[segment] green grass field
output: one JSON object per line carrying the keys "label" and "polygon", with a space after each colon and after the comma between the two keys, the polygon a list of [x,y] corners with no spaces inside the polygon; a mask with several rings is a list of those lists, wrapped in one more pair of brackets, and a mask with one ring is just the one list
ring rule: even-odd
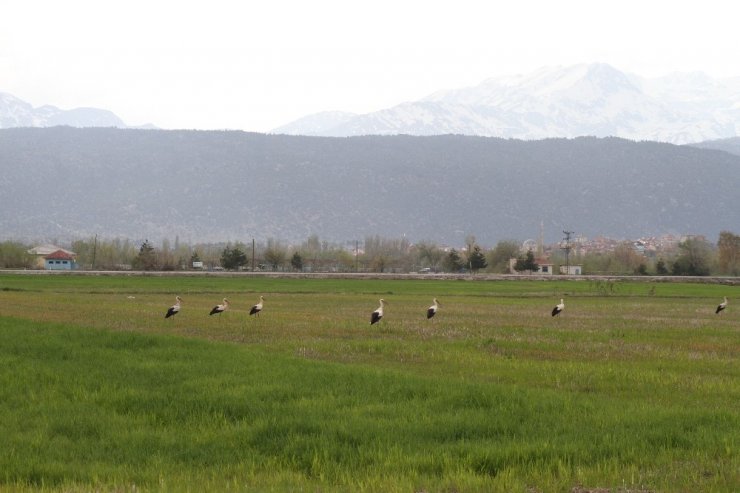
{"label": "green grass field", "polygon": [[[243,277],[0,275],[0,491],[214,491],[553,492],[740,491],[740,305],[737,286],[651,282],[291,279]],[[382,296],[388,303],[383,321],[370,327],[368,318]],[[164,314],[178,294],[184,299],[180,314],[165,320]],[[435,296],[442,303],[438,316],[428,321],[424,312]],[[207,314],[225,296],[233,306],[220,316]],[[247,316],[260,294],[266,298],[260,318]],[[566,300],[564,314],[552,318],[549,312],[561,297]],[[730,299],[729,309],[717,316],[713,311],[724,295]]]}

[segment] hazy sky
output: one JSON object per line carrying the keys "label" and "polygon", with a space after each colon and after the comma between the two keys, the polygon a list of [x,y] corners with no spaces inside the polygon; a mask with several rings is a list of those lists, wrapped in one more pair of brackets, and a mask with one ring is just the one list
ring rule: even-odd
{"label": "hazy sky", "polygon": [[163,128],[237,129],[264,132],[310,113],[332,109],[365,113],[421,98],[437,90],[475,85],[489,77],[526,73],[545,66],[600,62],[648,77],[679,71],[702,71],[714,77],[740,76],[740,7],[730,0],[674,1],[628,0],[605,2],[594,0],[419,1],[385,0],[354,2],[350,0],[174,1],[146,0],[3,0],[0,13],[0,92],[8,92],[36,106],[51,104],[64,109],[87,106],[110,109],[130,125],[152,123]]}

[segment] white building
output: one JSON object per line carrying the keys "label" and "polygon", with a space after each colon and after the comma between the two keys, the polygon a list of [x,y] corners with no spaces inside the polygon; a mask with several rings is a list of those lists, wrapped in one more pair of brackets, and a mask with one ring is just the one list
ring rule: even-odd
{"label": "white building", "polygon": [[[536,259],[535,261],[538,266],[538,270],[530,272],[533,274],[546,275],[554,275],[554,264],[550,263],[544,259]],[[517,258],[510,258],[509,263],[509,272],[513,274],[518,274],[514,267],[517,262]]]}
{"label": "white building", "polygon": [[571,265],[567,266],[561,265],[560,268],[560,272],[561,274],[572,275],[582,275],[582,266],[580,265]]}

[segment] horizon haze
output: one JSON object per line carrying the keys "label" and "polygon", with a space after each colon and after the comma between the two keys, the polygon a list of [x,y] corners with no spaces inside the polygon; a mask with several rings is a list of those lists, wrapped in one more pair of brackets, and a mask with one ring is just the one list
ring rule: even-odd
{"label": "horizon haze", "polygon": [[490,78],[529,73],[542,67],[604,62],[626,72],[652,77],[700,71],[714,78],[740,77],[740,60],[737,56],[736,7],[724,1],[682,2],[627,0],[611,7],[585,0],[557,4],[543,0],[524,3],[497,3],[463,0],[455,4],[382,0],[362,7],[335,0],[269,2],[245,4],[216,0],[205,6],[199,2],[169,2],[72,0],[68,2],[12,0],[4,3],[0,34],[0,89],[36,106],[50,105],[67,110],[77,108],[105,108],[132,126],[151,124],[162,129],[236,129],[263,133],[309,114],[328,110],[364,114],[423,98],[437,91],[472,86]]}

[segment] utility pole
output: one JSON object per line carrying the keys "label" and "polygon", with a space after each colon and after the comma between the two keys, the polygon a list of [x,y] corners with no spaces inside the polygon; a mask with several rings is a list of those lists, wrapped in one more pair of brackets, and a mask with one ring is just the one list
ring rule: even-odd
{"label": "utility pole", "polygon": [[540,234],[537,247],[538,247],[538,249],[537,253],[539,257],[543,257],[544,253],[544,222],[545,221],[541,220],[540,230]]}
{"label": "utility pole", "polygon": [[359,272],[359,268],[358,245],[358,240],[355,240],[355,265],[356,273]]}
{"label": "utility pole", "polygon": [[92,264],[91,269],[94,270],[95,268],[96,255],[97,243],[97,233],[94,238],[94,242],[92,260]]}
{"label": "utility pole", "polygon": [[569,253],[572,248],[570,244],[570,236],[575,233],[572,231],[562,231],[565,235],[564,242],[565,240],[564,246],[561,248],[565,251],[566,257],[566,275],[570,275],[569,264]]}
{"label": "utility pole", "polygon": [[256,271],[255,270],[255,241],[253,237],[252,242],[252,262],[251,260],[252,268],[252,272]]}

